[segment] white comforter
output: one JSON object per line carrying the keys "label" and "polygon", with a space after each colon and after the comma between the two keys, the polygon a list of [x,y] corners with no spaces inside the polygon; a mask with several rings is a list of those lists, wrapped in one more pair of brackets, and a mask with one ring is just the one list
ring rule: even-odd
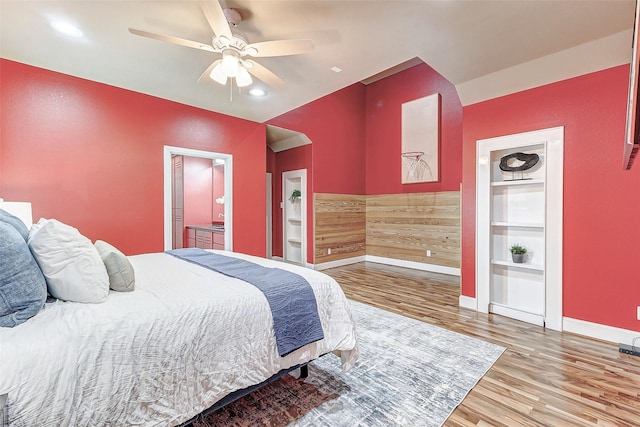
{"label": "white comforter", "polygon": [[[310,282],[316,297],[325,339],[308,345],[282,358],[277,353],[270,311],[266,299],[258,289],[242,281],[230,278],[162,253],[129,257],[136,271],[136,291],[128,293],[111,292],[106,302],[101,304],[58,302],[47,304],[44,310],[23,324],[13,328],[0,328],[0,394],[8,393],[7,407],[11,426],[167,426],[180,424],[210,406],[229,393],[263,381],[282,369],[306,362],[330,351],[341,350],[342,367],[346,370],[353,366],[358,356],[355,330],[346,298],[335,281],[323,273],[282,263],[278,266],[302,275]],[[273,261],[227,252],[223,254],[246,259],[262,265],[273,266]]]}

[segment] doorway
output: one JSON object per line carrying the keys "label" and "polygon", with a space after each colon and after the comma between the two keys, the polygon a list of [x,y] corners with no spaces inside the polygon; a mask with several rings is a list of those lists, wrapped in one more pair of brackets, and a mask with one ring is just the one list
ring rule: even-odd
{"label": "doorway", "polygon": [[[213,214],[217,212],[218,218],[224,218],[224,249],[229,251],[233,250],[233,223],[232,164],[233,156],[229,154],[197,150],[170,146],[164,146],[164,250],[171,250],[174,246],[174,239],[179,238],[181,233],[173,231],[174,227],[174,202],[175,192],[172,176],[173,163],[172,158],[176,156],[183,156],[210,160],[215,173],[216,168],[220,169],[224,177],[223,194],[215,196],[211,212],[212,222],[216,221]],[[182,224],[186,226],[190,224]]]}
{"label": "doorway", "polygon": [[282,173],[283,226],[283,257],[285,261],[302,265],[306,265],[307,239],[307,169],[299,169],[301,170],[290,171]]}
{"label": "doorway", "polygon": [[[312,142],[304,133],[271,125],[266,125],[267,149],[267,200],[271,202],[267,207],[267,215],[271,214],[271,222],[267,217],[267,249],[266,253],[274,259],[287,260],[286,252],[287,240],[283,240],[287,223],[292,222],[284,220],[285,209],[293,206],[287,202],[290,195],[283,192],[284,177],[283,173],[305,169],[307,173],[307,179],[311,179],[312,175],[308,175],[312,169]],[[301,261],[295,255],[295,262],[306,266],[309,255],[307,251],[307,240],[310,238],[305,215],[304,236],[298,244],[299,248],[289,248],[289,256],[294,252],[299,252],[302,256]],[[306,213],[313,203],[312,190],[305,185],[300,188],[306,205],[302,210]],[[300,200],[293,207],[302,208]],[[297,226],[293,226],[292,230],[301,228]],[[303,243],[305,247],[303,251],[302,247]]]}

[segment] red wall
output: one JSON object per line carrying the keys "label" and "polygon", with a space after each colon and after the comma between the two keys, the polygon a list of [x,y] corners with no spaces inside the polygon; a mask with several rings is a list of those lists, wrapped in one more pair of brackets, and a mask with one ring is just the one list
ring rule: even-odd
{"label": "red wall", "polygon": [[6,60],[0,60],[1,85],[0,90],[0,138],[2,142],[0,156],[0,193],[5,200],[27,200],[33,203],[34,217],[56,218],[76,227],[89,238],[107,240],[128,254],[163,251],[163,146],[168,145],[233,154],[234,164],[233,186],[236,197],[234,203],[234,250],[259,255],[265,254],[265,197],[266,129],[264,125],[49,71]]}
{"label": "red wall", "polygon": [[636,165],[631,171],[622,171],[622,148],[624,135],[628,81],[628,66],[620,66],[465,107],[464,112],[462,268],[462,294],[475,297],[475,140],[558,126],[565,126],[564,157],[563,281],[563,316],[633,330],[640,330],[640,321],[636,320],[636,306],[640,305],[640,270],[633,245],[640,241],[640,228],[635,223],[640,207],[640,165]]}
{"label": "red wall", "polygon": [[[273,125],[305,133],[312,141],[312,172],[314,193],[369,194],[459,190],[462,167],[460,160],[462,153],[462,107],[454,86],[425,63],[366,86],[358,83],[307,104],[268,122]],[[401,185],[400,145],[401,141],[401,103],[438,92],[442,95],[441,150],[441,181],[436,183]],[[281,217],[275,219],[276,213],[280,214],[279,199],[274,202],[274,255],[282,253],[281,232]],[[299,167],[288,166],[284,170],[279,164],[274,175],[274,191],[279,188],[281,171],[295,169]],[[308,244],[308,261],[313,263],[313,244]],[[308,219],[312,221],[313,205],[308,205]],[[309,226],[308,243],[313,242],[313,229]],[[277,156],[276,163],[282,161]]]}
{"label": "red wall", "polygon": [[[313,144],[277,153],[275,157],[273,178],[274,202],[273,255],[282,256],[282,215],[280,207],[281,195],[281,175],[282,171],[307,168],[308,194],[318,193],[363,194],[365,181],[364,146],[364,85],[358,83],[324,97],[270,120],[268,124],[304,133]],[[313,197],[308,197],[307,202],[307,262],[314,263],[313,226]]]}
{"label": "red wall", "polygon": [[184,197],[184,225],[211,225],[213,198],[213,163],[212,159],[184,156],[184,183],[183,187]]}
{"label": "red wall", "polygon": [[312,142],[313,157],[312,161],[313,171],[313,193],[364,194],[365,185],[365,164],[364,160],[365,144],[364,132],[365,120],[364,110],[365,86],[357,83],[307,104],[269,121],[268,124],[304,133]]}
{"label": "red wall", "polygon": [[[462,165],[460,161],[462,153],[462,107],[455,86],[426,64],[421,64],[368,85],[366,91],[366,194],[389,194],[423,192],[458,191],[462,174]],[[401,184],[401,107],[403,103],[430,95],[436,93],[441,93],[440,181],[432,183]]]}

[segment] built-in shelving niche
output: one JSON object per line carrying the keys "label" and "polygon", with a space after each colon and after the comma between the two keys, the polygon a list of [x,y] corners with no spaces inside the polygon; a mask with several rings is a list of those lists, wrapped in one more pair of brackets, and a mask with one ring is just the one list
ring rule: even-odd
{"label": "built-in shelving niche", "polygon": [[[307,232],[306,205],[306,169],[291,171],[282,173],[283,197],[283,257],[285,261],[303,265],[306,265],[306,236]],[[299,190],[302,196],[295,199],[291,199],[291,195],[294,190]]]}
{"label": "built-in shelving niche", "polygon": [[[562,185],[563,127],[478,141],[477,152],[477,259],[477,297],[478,311],[495,313],[560,330],[562,314]],[[534,167],[526,171],[506,172],[500,169],[500,161],[504,156],[519,152],[538,155],[539,159]],[[509,249],[514,243],[527,247],[525,263],[513,263]]]}

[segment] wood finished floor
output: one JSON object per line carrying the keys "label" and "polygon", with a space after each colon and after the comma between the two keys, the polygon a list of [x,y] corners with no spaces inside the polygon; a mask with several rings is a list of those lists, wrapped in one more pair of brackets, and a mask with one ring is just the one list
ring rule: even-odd
{"label": "wood finished floor", "polygon": [[617,345],[568,333],[561,333],[496,315],[485,315],[458,306],[459,278],[371,263],[359,263],[323,271],[339,282],[348,298],[503,346],[507,349],[496,363],[469,394],[444,425],[453,426],[640,426],[640,358],[619,353]]}

